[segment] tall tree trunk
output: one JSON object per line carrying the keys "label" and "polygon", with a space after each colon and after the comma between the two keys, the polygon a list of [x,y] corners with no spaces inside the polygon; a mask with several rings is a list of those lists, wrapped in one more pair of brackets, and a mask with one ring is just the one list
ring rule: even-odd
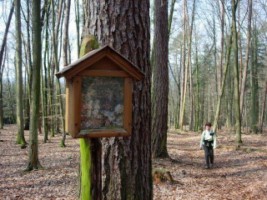
{"label": "tall tree trunk", "polygon": [[248,19],[247,36],[247,41],[246,54],[245,63],[243,71],[241,87],[240,96],[240,105],[241,115],[243,111],[243,110],[245,91],[246,82],[247,76],[247,72],[249,61],[249,57],[251,42],[251,28],[252,10],[252,0],[248,0],[249,9],[248,10]]}
{"label": "tall tree trunk", "polygon": [[154,0],[155,16],[155,28],[154,32],[155,38],[155,46],[154,53],[155,53],[153,70],[154,74],[153,73],[152,102],[152,153],[153,157],[168,157],[167,147],[168,115],[169,76],[168,71],[168,23],[166,23],[168,20],[168,4],[167,0]]}
{"label": "tall tree trunk", "polygon": [[[223,73],[222,75],[223,75],[222,79],[222,83],[218,99],[217,103],[215,116],[213,124],[214,131],[216,131],[217,130],[218,122],[220,114],[221,106],[222,102],[222,98],[224,94],[224,91],[226,79],[228,72],[228,70],[230,62],[230,58],[232,46],[233,41],[232,30],[229,39],[228,47],[227,48],[226,61]],[[233,27],[233,24],[232,25]]]}
{"label": "tall tree trunk", "polygon": [[42,82],[42,89],[41,93],[42,97],[42,123],[44,131],[43,143],[44,142],[45,144],[48,140],[49,124],[49,114],[50,112],[48,100],[49,100],[49,96],[50,92],[48,91],[49,89],[47,66],[47,62],[49,55],[49,15],[47,15],[45,21],[45,26],[44,35],[45,39],[44,44],[43,65]]}
{"label": "tall tree trunk", "polygon": [[77,35],[76,39],[77,43],[77,56],[79,56],[80,52],[79,53],[80,49],[80,7],[79,7],[80,5],[79,0],[75,0],[75,22]]}
{"label": "tall tree trunk", "polygon": [[29,161],[28,165],[27,170],[31,170],[40,168],[41,166],[39,162],[38,155],[38,130],[39,114],[40,92],[40,80],[41,58],[41,30],[40,7],[40,0],[35,0],[32,4],[32,23],[33,33],[32,37],[33,37],[32,41],[33,57],[32,81],[31,90],[32,91],[31,96],[31,108],[30,127],[29,150]]}
{"label": "tall tree trunk", "polygon": [[198,49],[196,44],[195,60],[196,70],[196,101],[195,99],[196,105],[195,117],[194,126],[194,131],[198,131],[201,127],[200,118],[200,108],[201,104],[200,99],[200,75],[199,70],[198,53]]}
{"label": "tall tree trunk", "polygon": [[225,0],[220,0],[221,2],[221,32],[221,39],[220,43],[221,41],[220,47],[221,45],[221,51],[220,64],[218,80],[219,83],[218,84],[219,88],[218,86],[218,92],[222,91],[221,90],[223,75],[224,58],[224,48],[225,38],[224,36],[225,32],[224,34],[225,26]]}
{"label": "tall tree trunk", "polygon": [[21,29],[21,17],[20,13],[21,7],[20,0],[15,0],[15,4],[16,28],[16,111],[17,115],[16,119],[17,127],[17,144],[21,144],[22,149],[26,146],[26,142],[24,137],[24,133],[23,112],[23,90],[22,85],[23,87],[22,72],[22,50]]}
{"label": "tall tree trunk", "polygon": [[257,133],[258,131],[258,116],[259,111],[258,106],[259,108],[258,91],[258,71],[258,46],[258,34],[256,28],[255,28],[253,36],[252,53],[252,59],[250,72],[250,76],[251,96],[251,103],[250,122],[250,126],[251,130],[253,133]]}
{"label": "tall tree trunk", "polygon": [[[65,6],[65,18],[64,25],[63,42],[63,65],[66,66],[68,65],[68,55],[69,37],[69,33],[68,35],[69,27],[69,20],[70,12],[71,0],[67,0]],[[61,147],[65,147],[66,146],[65,143],[66,136],[65,123],[64,115],[62,116],[64,124],[62,124],[63,133],[62,134]],[[63,109],[63,102],[62,104],[62,111]],[[63,101],[60,98],[61,102]],[[62,114],[64,114],[63,112]]]}
{"label": "tall tree trunk", "polygon": [[4,51],[6,46],[7,38],[8,33],[14,10],[14,3],[12,3],[9,15],[7,22],[3,39],[0,51],[0,129],[3,129],[3,124],[4,126],[3,119],[3,100],[2,87],[3,89],[2,82],[3,69]]}
{"label": "tall tree trunk", "polygon": [[25,105],[25,115],[24,128],[25,130],[29,130],[30,126],[30,100],[31,94],[32,76],[32,68],[33,68],[32,64],[32,60],[31,43],[31,35],[30,31],[31,23],[30,25],[31,20],[30,1],[27,1],[27,16],[25,22],[26,20],[27,27],[26,25],[27,33],[27,61],[28,65],[25,67],[28,69],[27,72],[27,76],[28,78],[26,87],[28,92],[27,99]]}
{"label": "tall tree trunk", "polygon": [[191,130],[193,129],[194,119],[194,111],[195,113],[194,100],[193,80],[192,67],[192,62],[191,64],[192,57],[191,53],[192,45],[192,38],[194,23],[195,14],[196,0],[193,1],[193,6],[191,18],[191,22],[189,35],[188,54],[188,59],[187,63],[189,71],[189,81],[190,85],[189,89],[190,97],[190,104],[191,109],[190,110],[189,129]]}
{"label": "tall tree trunk", "polygon": [[149,43],[150,39],[149,28],[149,0],[124,1],[120,0],[108,0],[104,2],[94,0],[92,1],[87,1],[85,20],[86,20],[83,35],[96,35],[101,45],[108,44],[121,53],[139,67],[144,72],[145,77],[142,81],[134,82],[132,134],[130,137],[120,138],[115,138],[103,139],[103,195],[103,199],[129,199],[148,200],[152,198],[151,151],[151,105],[150,86],[151,70],[149,62],[149,56],[150,48]]}
{"label": "tall tree trunk", "polygon": [[174,11],[175,4],[177,0],[171,0],[170,9],[170,13],[168,19],[168,41],[169,39],[169,38],[171,31],[172,24]]}
{"label": "tall tree trunk", "polygon": [[232,21],[233,27],[232,25],[233,38],[233,42],[234,62],[234,109],[235,123],[236,141],[238,145],[242,143],[241,136],[241,124],[240,107],[239,80],[239,75],[238,56],[238,40],[236,24],[236,13],[237,7],[239,0],[232,0]]}
{"label": "tall tree trunk", "polygon": [[189,66],[186,63],[186,51],[187,45],[186,45],[188,37],[187,39],[188,30],[187,32],[188,27],[187,26],[188,22],[187,5],[187,0],[184,0],[183,3],[183,21],[184,25],[183,40],[183,49],[182,68],[182,76],[181,81],[182,79],[181,86],[181,99],[180,108],[179,127],[182,131],[183,130],[184,120],[185,110],[185,106],[187,90],[188,69]]}

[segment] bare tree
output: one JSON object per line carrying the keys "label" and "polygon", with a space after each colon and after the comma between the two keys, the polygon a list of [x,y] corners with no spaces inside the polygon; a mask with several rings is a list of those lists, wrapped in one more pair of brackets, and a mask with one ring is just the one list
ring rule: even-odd
{"label": "bare tree", "polygon": [[7,41],[7,37],[9,29],[13,14],[14,10],[14,1],[11,6],[11,7],[9,15],[7,22],[3,39],[0,51],[0,129],[3,129],[3,96],[3,92],[2,88],[3,88],[2,82],[3,70],[4,66],[3,68],[4,53]]}
{"label": "bare tree", "polygon": [[155,21],[154,38],[155,36],[154,44],[155,42],[153,65],[154,70],[153,71],[152,104],[152,153],[153,157],[168,157],[167,146],[167,136],[168,126],[167,128],[168,120],[168,102],[169,84],[168,61],[168,5],[168,1],[156,0],[154,1],[155,15]]}
{"label": "bare tree", "polygon": [[238,41],[236,23],[236,13],[237,7],[239,0],[232,0],[231,4],[232,6],[232,27],[233,39],[233,43],[234,63],[234,106],[235,122],[236,140],[237,144],[238,144],[242,143],[241,136],[241,122],[240,107],[239,80],[239,74],[238,55]]}
{"label": "bare tree", "polygon": [[21,5],[20,0],[15,0],[15,5],[16,25],[16,110],[17,116],[16,120],[17,126],[17,143],[21,145],[22,149],[26,147],[26,142],[24,136],[24,130],[23,109],[23,90],[22,85],[23,87],[22,72],[22,50],[21,29],[21,16],[20,11]]}
{"label": "bare tree", "polygon": [[29,149],[29,164],[28,162],[27,170],[39,169],[41,166],[38,157],[38,127],[39,115],[40,93],[40,80],[41,58],[41,31],[40,4],[40,0],[35,0],[32,5],[32,25],[33,33],[32,37],[33,37],[32,41],[33,57],[32,82],[31,89],[32,90],[31,97],[31,107],[30,128]]}

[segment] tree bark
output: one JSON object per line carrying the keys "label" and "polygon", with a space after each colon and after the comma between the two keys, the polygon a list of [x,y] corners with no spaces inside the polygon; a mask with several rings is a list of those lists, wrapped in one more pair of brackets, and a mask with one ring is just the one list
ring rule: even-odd
{"label": "tree bark", "polygon": [[183,52],[182,65],[181,84],[181,97],[179,122],[179,127],[182,131],[183,129],[184,122],[185,106],[187,90],[188,71],[188,66],[186,63],[186,55],[187,41],[188,37],[187,39],[188,30],[187,32],[188,27],[187,27],[188,25],[187,0],[184,0],[183,3],[183,24],[184,22],[183,28],[184,26],[183,35]]}
{"label": "tree bark", "polygon": [[222,82],[224,61],[224,48],[225,38],[224,36],[225,32],[224,34],[225,26],[225,3],[224,1],[226,0],[220,0],[221,2],[221,32],[221,42],[220,40],[221,44],[220,43],[221,47],[221,51],[220,64],[218,80],[219,84],[218,82],[218,92],[222,91],[221,90]]}
{"label": "tree bark", "polygon": [[3,129],[4,124],[3,121],[3,92],[2,88],[3,88],[2,82],[3,70],[4,64],[3,66],[4,51],[6,46],[7,38],[8,33],[14,10],[14,3],[12,3],[9,15],[7,22],[3,39],[0,51],[0,129]]}
{"label": "tree bark", "polygon": [[22,149],[26,146],[26,142],[24,136],[24,129],[23,110],[23,90],[22,85],[23,87],[22,72],[22,50],[21,29],[21,13],[20,15],[21,5],[20,0],[15,0],[15,10],[16,38],[16,109],[17,137],[17,144],[21,144]]}
{"label": "tree bark", "polygon": [[26,63],[27,61],[26,69],[28,77],[27,84],[26,88],[28,89],[28,93],[27,98],[25,105],[25,115],[24,128],[25,130],[29,130],[30,128],[30,101],[31,93],[32,75],[32,68],[33,68],[32,64],[32,60],[31,41],[31,37],[30,28],[31,26],[30,21],[31,23],[30,1],[27,1],[27,18],[25,19],[26,23],[27,35],[27,50],[24,50],[27,52],[27,56]]}
{"label": "tree bark", "polygon": [[189,35],[188,54],[188,59],[187,63],[189,71],[189,81],[190,85],[189,90],[190,96],[189,94],[190,100],[190,113],[189,130],[191,130],[193,129],[194,119],[195,121],[194,116],[195,109],[194,104],[194,94],[193,81],[192,64],[191,62],[192,58],[192,38],[194,25],[195,13],[196,4],[196,0],[194,0],[193,3],[193,7],[191,17],[191,22]]}
{"label": "tree bark", "polygon": [[235,123],[236,141],[238,145],[242,143],[241,136],[241,124],[240,107],[239,80],[239,75],[238,56],[238,41],[236,23],[236,13],[237,7],[239,0],[232,0],[232,21],[233,27],[232,25],[233,38],[233,42],[234,62],[234,109]]}
{"label": "tree bark", "polygon": [[104,2],[96,0],[86,2],[85,25],[82,35],[95,35],[100,43],[100,46],[108,44],[121,53],[140,68],[144,72],[145,77],[142,81],[134,82],[132,134],[131,137],[103,139],[102,143],[103,151],[103,182],[102,199],[130,199],[147,200],[152,199],[151,151],[151,105],[150,86],[151,70],[149,62],[149,56],[150,48],[149,43],[150,39],[149,28],[149,0],[138,0],[134,1],[124,0],[108,0]]}
{"label": "tree bark", "polygon": [[252,11],[252,0],[248,0],[249,7],[248,14],[248,20],[247,37],[247,43],[246,52],[245,65],[243,71],[242,81],[241,86],[240,101],[240,105],[241,115],[243,110],[245,92],[245,88],[247,76],[247,72],[249,61],[249,57],[251,42],[251,29]]}
{"label": "tree bark", "polygon": [[251,95],[251,99],[250,122],[250,126],[251,130],[253,133],[257,133],[258,132],[258,128],[259,110],[259,101],[258,96],[259,98],[258,91],[258,47],[258,32],[255,26],[255,30],[253,35],[252,50],[252,59],[250,73],[250,79]]}
{"label": "tree bark", "polygon": [[220,92],[217,103],[215,116],[213,126],[214,131],[216,131],[217,130],[218,122],[220,114],[221,107],[223,94],[224,94],[224,91],[226,79],[228,72],[228,70],[230,62],[230,58],[232,46],[233,40],[232,32],[231,32],[228,45],[226,57],[226,61],[223,73],[221,89],[220,88]]}
{"label": "tree bark", "polygon": [[168,56],[168,1],[156,0],[154,1],[155,15],[155,28],[154,32],[155,38],[155,46],[154,53],[155,53],[153,70],[154,74],[153,73],[152,102],[152,154],[154,158],[161,157],[168,157],[167,146],[167,134],[168,126],[167,128],[168,120],[168,97],[169,89]]}
{"label": "tree bark", "polygon": [[[63,65],[66,66],[68,65],[68,58],[69,34],[68,35],[69,27],[69,22],[70,10],[71,0],[67,0],[65,4],[65,18],[64,25],[63,42]],[[63,114],[63,120],[64,124],[62,124],[63,131],[62,136],[61,143],[61,147],[65,147],[66,146],[65,143],[66,135],[64,113]],[[61,97],[60,100],[62,103]],[[63,103],[62,106],[63,107]],[[63,110],[63,108],[61,109]]]}
{"label": "tree bark", "polygon": [[32,41],[33,57],[32,82],[31,89],[32,93],[31,94],[31,104],[30,127],[29,150],[29,161],[28,165],[27,170],[39,169],[41,166],[39,162],[38,155],[38,134],[39,114],[40,92],[40,80],[41,58],[41,49],[42,51],[41,42],[41,30],[40,7],[40,0],[35,0],[32,4],[32,23],[33,33],[32,37],[33,37]]}

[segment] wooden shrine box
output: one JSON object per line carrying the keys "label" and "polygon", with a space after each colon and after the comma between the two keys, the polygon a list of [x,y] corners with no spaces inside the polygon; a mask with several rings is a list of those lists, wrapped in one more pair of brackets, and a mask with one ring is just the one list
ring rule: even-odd
{"label": "wooden shrine box", "polygon": [[64,76],[66,80],[66,131],[71,134],[73,138],[90,137],[102,137],[123,136],[127,136],[131,135],[132,125],[132,104],[133,80],[141,80],[145,75],[133,64],[119,53],[109,46],[105,46],[103,47],[92,51],[82,57],[75,62],[67,66],[55,75],[59,78]]}

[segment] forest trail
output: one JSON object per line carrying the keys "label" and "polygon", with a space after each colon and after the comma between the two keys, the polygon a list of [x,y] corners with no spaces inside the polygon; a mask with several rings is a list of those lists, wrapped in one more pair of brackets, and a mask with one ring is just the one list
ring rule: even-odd
{"label": "forest trail", "polygon": [[[157,200],[195,200],[210,199],[214,200],[229,199],[239,200],[250,199],[258,199],[263,200],[267,199],[267,136],[266,132],[261,135],[242,135],[244,146],[239,150],[235,149],[234,135],[224,132],[218,132],[218,147],[215,152],[215,165],[213,169],[204,169],[204,152],[199,147],[200,133],[193,133],[191,132],[180,134],[171,131],[168,136],[168,148],[169,154],[172,159],[158,159],[153,161],[153,168],[162,168],[169,171],[178,183],[172,184],[168,182],[154,184],[154,199]],[[44,169],[28,173],[22,171],[27,167],[28,149],[21,149],[15,143],[16,133],[15,126],[5,126],[5,130],[0,130],[0,199],[42,199],[73,200],[77,199],[79,155],[79,140],[72,139],[68,136],[66,142],[67,148],[62,148],[59,146],[61,135],[57,135],[45,144],[41,142],[43,135],[39,135],[40,142],[39,147],[39,157]],[[25,132],[26,138],[28,140],[28,132]]]}

